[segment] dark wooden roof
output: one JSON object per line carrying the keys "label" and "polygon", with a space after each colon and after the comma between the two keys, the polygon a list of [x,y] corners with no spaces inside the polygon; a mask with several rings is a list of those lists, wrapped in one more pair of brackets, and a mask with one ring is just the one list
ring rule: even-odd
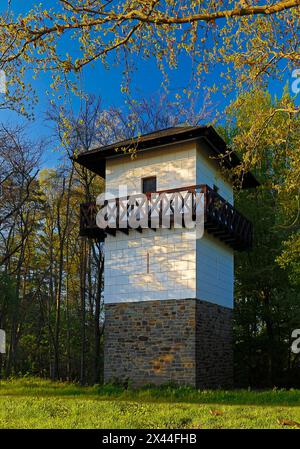
{"label": "dark wooden roof", "polygon": [[[210,154],[213,158],[222,155],[227,157],[222,157],[222,163],[228,168],[236,167],[241,162],[235,152],[229,152],[225,142],[212,126],[178,126],[161,130],[130,139],[125,140],[108,145],[96,148],[80,153],[72,158],[74,161],[87,168],[93,172],[105,178],[105,164],[106,158],[116,155],[122,156],[124,153],[124,149],[128,150],[134,147],[137,151],[160,147],[162,151],[168,151],[170,148],[169,144],[194,139],[205,139],[209,146],[210,150]],[[249,172],[244,174],[242,186],[244,188],[256,187],[260,184],[252,174]]]}

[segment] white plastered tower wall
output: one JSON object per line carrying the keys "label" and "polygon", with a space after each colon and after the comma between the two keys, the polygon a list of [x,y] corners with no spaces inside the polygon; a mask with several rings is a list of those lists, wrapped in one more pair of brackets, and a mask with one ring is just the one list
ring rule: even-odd
{"label": "white plastered tower wall", "polygon": [[[226,307],[233,308],[234,294],[234,253],[231,247],[206,232],[205,231],[204,237],[196,241],[196,298]],[[205,141],[201,141],[197,146],[196,157],[196,184],[206,184],[211,187],[216,184],[219,194],[231,204],[234,205],[233,189],[230,183],[221,176],[220,167],[218,161],[207,156],[209,149]]]}
{"label": "white plastered tower wall", "polygon": [[[114,236],[108,235],[105,244],[104,300],[106,304],[175,299],[196,298],[228,307],[233,306],[233,250],[215,238],[204,233],[203,238],[196,240],[195,229],[172,229],[146,229],[141,233],[130,229],[128,235],[119,232]],[[217,185],[222,196],[233,204],[233,194],[231,185],[222,178],[218,163],[209,159],[204,142],[189,141],[181,143],[168,145],[168,148],[158,148],[139,152],[134,160],[130,156],[118,154],[106,161],[106,191],[116,196],[120,196],[119,187],[126,185],[128,195],[141,192],[143,178],[150,176],[157,176],[157,190],[180,188],[200,184]]]}

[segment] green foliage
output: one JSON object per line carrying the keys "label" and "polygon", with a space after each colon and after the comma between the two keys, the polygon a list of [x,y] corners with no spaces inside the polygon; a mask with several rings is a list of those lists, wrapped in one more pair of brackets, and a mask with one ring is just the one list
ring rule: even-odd
{"label": "green foliage", "polygon": [[280,267],[276,262],[276,258],[281,254],[283,242],[288,235],[288,230],[276,227],[276,208],[274,195],[269,191],[262,190],[250,193],[246,192],[240,194],[237,207],[249,217],[255,223],[254,246],[252,253],[236,255],[236,264],[235,304],[236,356],[236,377],[239,385],[273,386],[297,386],[300,372],[300,366],[296,356],[291,353],[291,334],[293,330],[299,328],[300,318],[300,299],[299,292],[290,282],[288,272]]}
{"label": "green foliage", "polygon": [[289,279],[293,285],[298,286],[300,285],[300,230],[294,233],[284,242],[283,246],[283,250],[276,260],[280,266],[288,271]]}
{"label": "green foliage", "polygon": [[[51,87],[58,89],[64,86],[72,86],[74,92],[78,93],[80,74],[85,67],[98,61],[106,68],[122,60],[124,69],[124,80],[120,87],[122,92],[128,93],[132,70],[139,65],[140,60],[154,59],[163,77],[164,84],[168,86],[168,73],[179,66],[182,55],[191,57],[193,64],[191,76],[195,86],[215,92],[216,86],[205,86],[206,75],[217,69],[223,81],[218,83],[227,93],[232,87],[243,89],[260,83],[271,76],[280,76],[288,68],[294,68],[299,61],[297,33],[293,32],[299,25],[299,0],[283,0],[276,2],[265,0],[258,5],[239,3],[229,0],[225,3],[221,0],[215,1],[213,10],[209,1],[187,0],[147,1],[143,0],[116,2],[85,0],[54,1],[48,8],[43,2],[34,2],[32,8],[21,15],[15,15],[13,6],[3,10],[0,20],[0,66],[10,74],[10,87],[22,86],[21,93],[28,90],[23,78],[29,67],[37,77],[44,70],[52,75]],[[190,82],[183,89],[189,99],[194,89]]]}
{"label": "green foliage", "polygon": [[258,91],[242,95],[232,106],[231,113],[232,122],[225,132],[228,140],[241,155],[246,166],[255,168],[263,186],[255,191],[241,191],[236,199],[236,206],[254,223],[254,250],[248,254],[237,254],[236,261],[235,306],[236,356],[236,378],[239,385],[274,386],[300,386],[300,364],[297,356],[291,353],[291,335],[293,330],[300,327],[300,295],[296,285],[299,279],[297,272],[299,265],[299,217],[298,206],[299,185],[294,182],[299,176],[300,159],[299,146],[299,117],[292,112],[287,113],[286,109],[294,110],[293,101],[286,92],[281,99],[272,99],[268,92]]}

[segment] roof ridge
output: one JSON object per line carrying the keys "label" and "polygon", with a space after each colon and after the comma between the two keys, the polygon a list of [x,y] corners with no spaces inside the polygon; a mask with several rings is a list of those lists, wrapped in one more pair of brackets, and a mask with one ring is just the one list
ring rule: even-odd
{"label": "roof ridge", "polygon": [[85,151],[84,153],[96,151],[100,151],[109,147],[119,148],[123,145],[132,142],[137,141],[141,138],[141,141],[146,141],[148,137],[157,135],[157,137],[164,136],[165,132],[172,130],[180,130],[183,132],[191,130],[203,128],[207,128],[207,126],[196,125],[194,126],[190,125],[184,126],[178,125],[180,126],[175,126],[164,128],[158,130],[143,134],[137,135],[120,140],[121,141],[116,141],[106,145],[99,146],[96,144],[92,147]]}

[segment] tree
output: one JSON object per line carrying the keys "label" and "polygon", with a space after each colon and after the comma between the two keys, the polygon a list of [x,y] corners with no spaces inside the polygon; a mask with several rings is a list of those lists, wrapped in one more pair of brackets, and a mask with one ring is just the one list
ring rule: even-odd
{"label": "tree", "polygon": [[[134,102],[129,114],[125,114],[121,109],[112,107],[104,111],[101,106],[101,99],[91,96],[82,100],[79,114],[75,115],[61,107],[53,107],[49,109],[48,117],[54,125],[55,137],[64,148],[69,156],[77,155],[80,150],[87,150],[94,145],[104,145],[123,138],[131,138],[136,133],[153,131],[162,123],[170,125],[177,123],[180,119],[181,109],[174,108],[174,113],[170,116],[166,109],[168,102],[152,100],[150,103],[143,99],[139,102]],[[92,346],[88,342],[91,326],[94,326],[93,345],[94,351],[92,355],[94,366],[93,380],[98,383],[101,376],[101,342],[103,331],[103,300],[102,296],[103,284],[104,257],[102,244],[92,240],[80,239],[78,245],[77,251],[79,269],[80,325],[80,381],[83,385],[91,375],[88,376],[89,366],[87,359],[88,348]],[[75,163],[75,174],[72,178],[74,184],[79,183],[81,191],[80,197],[87,201],[92,201],[103,188],[103,180],[99,177]],[[67,255],[69,244],[61,240],[58,244],[59,251],[63,252]],[[59,186],[63,177],[56,172],[53,186]],[[48,233],[47,241],[51,242],[49,252],[53,251],[55,244],[52,240],[52,232]],[[50,209],[58,212],[62,206],[55,207],[52,203]],[[63,195],[63,190],[60,186],[58,195]],[[69,265],[67,261],[63,265],[66,270]],[[73,190],[71,195],[74,201],[76,197]],[[65,283],[70,277],[67,271]],[[56,225],[52,225],[51,229],[60,228]],[[54,347],[59,348],[58,339]],[[49,186],[49,178],[44,185]],[[136,117],[142,117],[139,122]],[[67,183],[71,189],[71,183]]]}
{"label": "tree", "polygon": [[22,320],[28,308],[26,297],[27,290],[23,280],[29,275],[27,254],[30,250],[30,238],[37,228],[37,217],[40,207],[37,179],[39,159],[43,148],[43,143],[27,141],[23,128],[16,127],[12,128],[1,126],[0,132],[0,162],[1,192],[0,209],[1,213],[0,230],[0,256],[1,276],[14,286],[14,295],[11,304],[7,305],[4,294],[2,313],[6,314],[6,304],[9,312],[10,321],[4,321],[8,328],[8,354],[6,360],[6,374],[9,375],[15,364],[22,327]]}
{"label": "tree", "polygon": [[272,98],[268,91],[258,90],[241,95],[228,109],[228,125],[231,131],[230,139],[231,149],[242,155],[242,165],[236,169],[238,174],[242,168],[246,171],[251,168],[255,169],[265,188],[270,190],[276,200],[273,206],[276,210],[276,225],[281,231],[284,236],[284,230],[288,230],[288,238],[284,245],[284,251],[277,259],[282,267],[292,265],[297,271],[297,260],[299,255],[300,223],[300,205],[299,201],[300,193],[300,116],[295,111],[294,99],[285,91],[281,98]]}
{"label": "tree", "polygon": [[291,335],[293,330],[299,327],[300,318],[299,291],[289,280],[289,271],[282,269],[276,262],[276,258],[281,254],[284,240],[292,233],[289,229],[283,229],[278,226],[279,222],[276,193],[270,189],[258,189],[257,191],[240,193],[236,206],[240,210],[254,223],[254,250],[245,254],[241,253],[236,256],[235,285],[235,330],[236,378],[237,384],[241,386],[272,387],[277,386],[286,387],[298,385],[300,367],[298,358],[291,353]]}
{"label": "tree", "polygon": [[36,178],[38,173],[37,167],[42,150],[43,143],[34,143],[27,140],[24,134],[24,128],[18,126],[14,127],[9,127],[2,124],[0,127],[0,181],[1,197],[0,206],[1,210],[0,229],[4,231],[3,227],[7,227],[19,212],[30,196],[31,186]]}
{"label": "tree", "polygon": [[[81,343],[80,354],[80,372],[79,377],[81,384],[85,384],[87,380],[87,366],[86,359],[88,348],[88,333],[89,327],[94,327],[93,342],[94,353],[92,357],[94,361],[93,366],[93,374],[89,376],[97,383],[101,377],[100,367],[101,363],[101,339],[103,331],[103,322],[102,315],[103,303],[102,299],[104,260],[102,244],[92,240],[80,239],[77,251],[79,258],[79,266],[80,324]],[[101,133],[103,127],[99,126],[99,120],[101,120],[101,101],[90,96],[82,105],[79,115],[75,116],[62,108],[52,107],[47,115],[53,124],[59,143],[65,147],[69,156],[76,154],[79,149],[87,150],[95,143],[101,141]],[[75,165],[70,169],[71,173],[68,184],[68,196],[67,217],[69,223],[70,205],[70,199],[72,184],[75,180],[73,174],[76,169],[76,181],[81,184],[84,201],[91,201],[103,187],[103,180],[99,180],[98,186],[96,176],[84,168]],[[62,255],[61,264],[61,271],[64,267],[62,251],[66,252],[66,268],[69,268],[69,241],[65,239],[69,232],[67,223],[62,234],[58,226],[61,237],[59,246]],[[69,322],[69,302],[68,295],[69,289],[67,288],[66,314]],[[57,323],[56,340],[56,346],[58,349],[59,337],[59,323]],[[70,350],[70,335],[68,330],[68,354]],[[57,377],[59,364],[57,358],[55,378]],[[66,272],[66,282],[68,286],[69,273]],[[76,207],[79,208],[79,202]],[[106,127],[108,122],[106,119]]]}
{"label": "tree", "polygon": [[[24,66],[32,67],[34,71],[51,70],[55,85],[66,84],[70,72],[78,73],[87,65],[99,60],[107,66],[110,61],[108,56],[112,54],[118,61],[125,58],[128,62],[127,69],[133,67],[137,55],[146,59],[154,57],[163,73],[166,67],[177,68],[179,57],[183,54],[191,55],[195,63],[195,74],[198,81],[206,73],[211,73],[216,65],[222,66],[226,89],[236,84],[244,90],[246,84],[260,83],[265,77],[281,75],[283,64],[292,67],[299,62],[299,39],[297,31],[299,24],[300,0],[262,1],[258,4],[244,0],[237,2],[230,0],[224,2],[220,0],[213,2],[209,1],[147,0],[128,1],[61,0],[46,8],[42,4],[38,4],[24,16],[15,17],[11,9],[0,18],[0,65],[4,70],[15,64],[15,69],[19,69],[19,78],[15,74],[14,82],[22,77]],[[63,46],[70,42],[73,48],[72,52],[63,51]]]}
{"label": "tree", "polygon": [[256,173],[263,185],[255,191],[240,191],[237,197],[236,206],[254,223],[254,248],[250,254],[238,254],[236,258],[235,311],[237,381],[244,386],[295,386],[299,377],[299,358],[291,353],[291,336],[293,329],[298,328],[300,319],[299,294],[294,282],[296,278],[292,266],[296,262],[299,234],[299,180],[299,138],[299,117],[293,113],[294,103],[286,91],[281,99],[273,98],[268,92],[261,90],[241,95],[229,110],[227,130],[224,134],[233,149],[243,155],[243,164],[249,167],[256,167]]}

